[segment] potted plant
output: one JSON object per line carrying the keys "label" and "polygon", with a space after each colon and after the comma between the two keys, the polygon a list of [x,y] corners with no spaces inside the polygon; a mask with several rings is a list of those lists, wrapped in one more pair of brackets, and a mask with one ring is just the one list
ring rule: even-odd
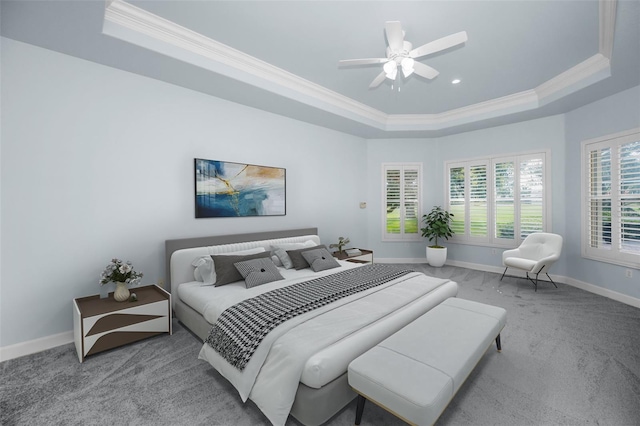
{"label": "potted plant", "polygon": [[339,237],[338,243],[334,244],[330,244],[330,248],[338,248],[339,253],[342,254],[344,246],[348,244],[350,241],[348,237]]}
{"label": "potted plant", "polygon": [[453,235],[450,225],[451,219],[454,215],[441,208],[440,206],[434,206],[428,214],[423,215],[422,220],[425,224],[425,227],[421,229],[423,237],[427,237],[429,241],[435,240],[433,245],[427,246],[426,251],[427,262],[432,266],[437,267],[444,265],[447,257],[447,248],[438,244],[438,238],[442,238],[446,240]]}

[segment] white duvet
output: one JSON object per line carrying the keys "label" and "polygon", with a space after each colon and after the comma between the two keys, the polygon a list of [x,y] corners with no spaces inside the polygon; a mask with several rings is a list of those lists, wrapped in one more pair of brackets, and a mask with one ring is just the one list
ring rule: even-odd
{"label": "white duvet", "polygon": [[[207,361],[236,387],[243,401],[250,397],[274,425],[283,425],[288,416],[306,364],[313,356],[318,363],[328,362],[328,367],[314,376],[314,368],[306,368],[305,375],[313,388],[316,381],[317,387],[344,373],[350,361],[445,298],[457,294],[457,285],[450,281],[428,277],[420,273],[411,273],[385,284],[351,296],[294,318],[279,326],[266,336],[242,372],[229,364],[208,344],[204,344],[198,357]],[[283,286],[281,281],[246,290],[235,284],[215,289],[226,289],[216,301],[199,302],[204,317],[213,324],[223,310],[247,298]],[[287,284],[307,280],[310,276],[287,279]],[[189,304],[189,291],[182,291],[179,297]],[[434,298],[428,297],[431,292],[443,293]],[[345,268],[355,266],[349,263]]]}

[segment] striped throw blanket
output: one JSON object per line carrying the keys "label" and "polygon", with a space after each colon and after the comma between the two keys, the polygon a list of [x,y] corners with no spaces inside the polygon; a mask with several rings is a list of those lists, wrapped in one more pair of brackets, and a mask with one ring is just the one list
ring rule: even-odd
{"label": "striped throw blanket", "polygon": [[400,268],[393,265],[371,264],[314,279],[271,291],[241,302],[227,309],[221,314],[205,342],[209,345],[233,366],[242,371],[265,336],[277,326],[289,319],[321,307],[340,299],[380,285],[414,271]]}

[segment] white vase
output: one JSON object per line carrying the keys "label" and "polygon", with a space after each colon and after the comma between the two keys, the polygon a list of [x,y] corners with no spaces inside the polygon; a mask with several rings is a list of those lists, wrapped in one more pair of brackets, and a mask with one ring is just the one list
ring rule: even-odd
{"label": "white vase", "polygon": [[440,267],[444,265],[446,261],[447,257],[447,248],[445,247],[440,248],[426,247],[426,253],[427,261],[431,266],[436,267]]}
{"label": "white vase", "polygon": [[114,292],[114,299],[119,302],[123,302],[128,300],[130,295],[129,289],[127,288],[127,284],[124,282],[116,282],[116,288]]}

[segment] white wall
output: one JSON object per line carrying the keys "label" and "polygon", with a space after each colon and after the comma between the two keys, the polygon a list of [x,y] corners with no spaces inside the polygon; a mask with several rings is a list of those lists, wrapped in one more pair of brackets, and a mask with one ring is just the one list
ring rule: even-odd
{"label": "white wall", "polygon": [[[153,80],[8,39],[2,39],[2,78],[1,215],[0,348],[72,330],[72,298],[99,293],[98,276],[112,257],[128,259],[144,274],[143,283],[155,283],[164,276],[164,239],[318,226],[322,241],[332,243],[340,236],[349,236],[356,245],[368,246],[364,209],[358,209],[366,188],[349,177],[366,175],[365,140],[254,109]],[[287,215],[280,217],[194,219],[194,157],[282,167],[287,169]]]}
{"label": "white wall", "polygon": [[567,244],[565,255],[568,270],[571,271],[571,277],[600,287],[640,299],[640,265],[634,270],[632,278],[627,278],[624,271],[628,268],[602,262],[581,258],[581,228],[580,224],[581,188],[580,174],[581,142],[587,140],[635,128],[640,128],[640,85],[580,108],[566,114],[566,137],[567,151],[566,174],[567,196],[566,200]]}

